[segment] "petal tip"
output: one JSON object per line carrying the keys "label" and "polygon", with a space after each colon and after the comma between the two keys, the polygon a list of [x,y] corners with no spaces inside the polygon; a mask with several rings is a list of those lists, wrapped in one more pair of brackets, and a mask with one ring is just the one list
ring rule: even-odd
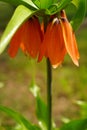
{"label": "petal tip", "polygon": [[79,62],[78,61],[74,61],[74,63],[78,68],[79,66]]}
{"label": "petal tip", "polygon": [[61,62],[60,62],[56,64],[52,64],[52,66],[55,70],[60,64],[61,66]]}
{"label": "petal tip", "polygon": [[58,66],[59,65],[52,65],[52,66],[55,70]]}

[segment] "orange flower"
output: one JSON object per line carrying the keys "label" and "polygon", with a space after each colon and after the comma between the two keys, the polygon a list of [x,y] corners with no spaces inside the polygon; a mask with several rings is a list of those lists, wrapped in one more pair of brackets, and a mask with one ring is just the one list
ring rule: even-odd
{"label": "orange flower", "polygon": [[43,39],[42,33],[38,19],[35,17],[33,17],[31,18],[22,25],[21,26],[17,31],[13,37],[10,43],[10,48],[9,46],[8,52],[11,57],[15,57],[17,53],[19,48],[21,48],[24,53],[31,56],[31,57],[36,58],[38,54],[42,39]]}
{"label": "orange flower", "polygon": [[57,17],[53,19],[53,21],[48,24],[46,32],[44,38],[43,43],[42,43],[39,55],[38,61],[41,61],[43,57],[44,56],[48,58],[49,58],[50,61],[53,67],[55,68],[60,64],[61,64],[63,60],[66,53],[68,53],[75,64],[78,66],[79,64],[78,65],[79,53],[77,47],[75,36],[71,26],[67,19],[64,11],[62,11],[60,15],[60,19],[57,18]]}
{"label": "orange flower", "polygon": [[79,54],[75,37],[75,35],[69,22],[67,19],[66,15],[64,11],[62,11],[60,12],[60,16],[58,19],[55,15],[51,17],[51,21],[48,23],[47,28],[45,33],[44,30],[44,23],[40,26],[38,19],[35,17],[33,17],[28,20],[23,24],[22,25],[17,31],[13,37],[10,43],[10,48],[9,46],[8,52],[11,57],[15,57],[15,56],[17,53],[19,48],[21,48],[24,53],[31,56],[32,58],[36,58],[39,53],[38,61],[41,61],[43,57],[44,56],[49,59],[53,67],[55,68],[62,63],[63,59],[67,52],[69,54],[73,62],[78,66],[79,66],[78,60],[79,58]]}

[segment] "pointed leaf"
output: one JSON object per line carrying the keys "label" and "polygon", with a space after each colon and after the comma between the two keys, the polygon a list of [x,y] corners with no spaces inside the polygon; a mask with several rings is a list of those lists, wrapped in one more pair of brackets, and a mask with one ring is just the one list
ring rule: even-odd
{"label": "pointed leaf", "polygon": [[0,111],[2,111],[6,113],[6,114],[12,118],[18,123],[23,127],[21,128],[26,128],[26,130],[40,130],[40,128],[31,124],[30,122],[26,120],[23,116],[16,112],[11,109],[4,106],[1,106],[0,104]]}
{"label": "pointed leaf", "polygon": [[68,4],[71,4],[69,3],[73,0],[62,0],[59,2],[53,3],[53,6],[51,5],[50,9],[49,9],[52,15],[53,14],[54,14],[60,11],[65,8]]}
{"label": "pointed leaf", "polygon": [[38,0],[32,0],[35,5],[40,8],[40,1]]}
{"label": "pointed leaf", "polygon": [[34,96],[36,100],[36,114],[39,121],[40,127],[41,125],[42,130],[47,130],[48,122],[48,110],[46,105],[43,101],[40,96],[40,92],[39,87],[34,83],[36,82],[32,82],[30,90]]}
{"label": "pointed leaf", "polygon": [[31,1],[33,0],[0,0],[1,1],[6,2],[13,5],[17,6],[21,4],[22,5],[24,5],[30,8],[34,8],[37,9],[37,6]]}
{"label": "pointed leaf", "polygon": [[72,18],[71,22],[72,28],[73,26],[74,31],[79,28],[79,27],[82,22],[85,15],[86,5],[86,0],[73,0],[72,3],[76,6],[77,10],[77,11],[74,17]]}
{"label": "pointed leaf", "polygon": [[40,7],[41,9],[45,9],[49,7],[53,2],[53,0],[40,0]]}
{"label": "pointed leaf", "polygon": [[86,130],[87,128],[87,119],[83,119],[79,120],[75,120],[65,124],[59,129],[61,130]]}
{"label": "pointed leaf", "polygon": [[46,105],[38,95],[36,98],[36,111],[37,117],[39,121],[40,125],[44,130],[47,129],[48,123],[48,111],[46,110],[48,110]]}
{"label": "pointed leaf", "polygon": [[57,10],[61,10],[65,8],[68,4],[71,4],[69,3],[73,0],[61,0],[57,8]]}
{"label": "pointed leaf", "polygon": [[39,95],[40,91],[39,87],[35,84],[34,80],[32,80],[30,85],[29,88],[34,97],[37,97]]}
{"label": "pointed leaf", "polygon": [[14,13],[14,14],[7,26],[7,27],[4,33],[1,38],[0,43],[0,54],[1,54],[9,43],[12,37],[20,26],[21,26],[21,24],[35,13],[35,11],[31,10],[26,7],[22,5],[21,5],[19,6],[18,6]]}

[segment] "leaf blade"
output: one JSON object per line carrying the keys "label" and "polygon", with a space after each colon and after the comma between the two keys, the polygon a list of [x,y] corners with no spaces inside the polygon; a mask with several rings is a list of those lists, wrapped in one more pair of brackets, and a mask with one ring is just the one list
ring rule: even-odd
{"label": "leaf blade", "polygon": [[20,114],[17,112],[7,107],[0,105],[0,111],[4,112],[9,116],[12,118],[19,124],[24,128],[26,128],[28,130],[40,130],[40,128],[34,125],[33,125]]}
{"label": "leaf blade", "polygon": [[41,9],[45,9],[49,7],[53,2],[53,0],[40,0],[40,7]]}
{"label": "leaf blade", "polygon": [[9,3],[10,4],[17,6],[21,4],[22,5],[26,5],[24,6],[32,8],[35,9],[33,8],[37,9],[37,6],[31,1],[33,0],[0,0],[0,1]]}
{"label": "leaf blade", "polygon": [[49,10],[51,14],[54,14],[60,11],[66,7],[72,0],[62,0],[59,2],[52,3],[54,4],[52,5],[51,6]]}
{"label": "leaf blade", "polygon": [[78,120],[70,121],[70,122],[63,125],[60,129],[61,130],[86,130],[87,128],[87,119],[82,119]]}
{"label": "leaf blade", "polygon": [[44,130],[47,129],[48,123],[48,111],[46,110],[48,110],[46,105],[42,100],[39,95],[38,97],[37,95],[36,100],[36,107],[37,105],[36,110],[36,114],[41,126]]}
{"label": "leaf blade", "polygon": [[36,100],[36,112],[37,118],[39,122],[39,124],[42,130],[47,130],[48,122],[48,110],[47,106],[41,98],[40,96],[40,92],[39,87],[34,83],[36,82],[32,82],[30,89],[30,90],[35,98]]}
{"label": "leaf blade", "polygon": [[72,18],[71,22],[70,22],[72,26],[74,31],[78,29],[82,22],[85,16],[86,8],[86,0],[73,0],[72,3],[76,6],[77,10],[74,17]]}

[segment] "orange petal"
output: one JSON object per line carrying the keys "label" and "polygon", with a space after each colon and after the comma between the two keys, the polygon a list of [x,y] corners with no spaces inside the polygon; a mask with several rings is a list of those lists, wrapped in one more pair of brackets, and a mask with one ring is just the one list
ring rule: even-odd
{"label": "orange petal", "polygon": [[75,50],[76,58],[79,59],[80,57],[77,45],[76,38],[74,32],[72,31],[73,42],[74,44],[73,43]]}
{"label": "orange petal", "polygon": [[[38,62],[40,62],[42,60],[43,56],[46,56],[47,57],[47,53],[46,52],[47,52],[47,45],[46,42],[48,38],[48,35],[49,35],[49,31],[46,31],[45,36],[44,36],[44,39],[40,47],[40,51],[39,52]],[[49,30],[49,26],[50,26],[50,24],[48,25],[47,30]],[[42,24],[43,25],[43,24]],[[43,27],[43,26],[42,26]],[[43,28],[42,28],[43,29]],[[44,31],[43,31],[44,32]]]}
{"label": "orange petal", "polygon": [[21,43],[21,40],[23,28],[22,27],[24,26],[21,26],[17,31],[12,38],[10,43],[10,47],[8,49],[8,53],[13,59],[15,57],[17,53]]}
{"label": "orange petal", "polygon": [[75,36],[72,30],[72,28],[69,22],[67,21],[69,20],[63,19],[61,21],[61,25],[63,33],[64,40],[66,49],[68,53],[73,61],[75,65],[79,66],[78,60],[79,58],[79,54],[76,42]]}
{"label": "orange petal", "polygon": [[[44,37],[44,23],[42,21],[41,25],[41,29],[43,37]],[[43,39],[42,38],[42,40],[43,40]]]}
{"label": "orange petal", "polygon": [[63,37],[60,24],[57,18],[53,23],[49,23],[47,27],[47,29],[45,35],[44,40],[42,44],[42,46],[39,57],[39,62],[43,57],[44,56],[45,56],[50,59],[50,61],[52,65],[57,67],[63,60],[64,56],[66,52],[64,43],[63,38]]}
{"label": "orange petal", "polygon": [[[42,32],[41,31],[39,22],[37,18],[33,17],[34,18],[29,19],[26,24],[23,36],[22,41],[22,45],[23,43],[25,47],[27,52],[31,57],[35,58],[37,55],[38,54],[42,39]],[[23,49],[23,44],[22,46],[22,51]]]}
{"label": "orange petal", "polygon": [[61,64],[63,60],[66,53],[66,51],[63,38],[62,31],[60,24],[60,22],[56,23],[54,23],[53,31],[52,38],[50,42],[51,42],[51,45],[50,45],[52,48],[51,52],[49,48],[50,53],[49,51],[50,56],[51,60],[50,58],[53,67],[56,67]]}

